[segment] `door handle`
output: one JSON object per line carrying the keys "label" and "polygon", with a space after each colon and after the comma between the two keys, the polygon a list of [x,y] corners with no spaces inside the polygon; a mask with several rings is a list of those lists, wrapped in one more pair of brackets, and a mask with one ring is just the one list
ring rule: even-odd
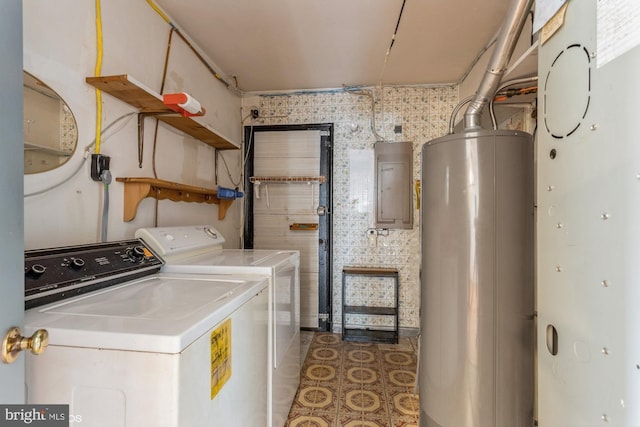
{"label": "door handle", "polygon": [[293,231],[314,231],[318,230],[318,224],[316,223],[294,223],[290,225],[289,224],[289,229]]}
{"label": "door handle", "polygon": [[41,354],[48,345],[48,331],[44,329],[39,329],[29,338],[21,336],[21,330],[17,327],[11,327],[3,337],[1,352],[2,360],[3,363],[8,364],[12,363],[17,359],[19,352],[27,349],[36,355]]}
{"label": "door handle", "polygon": [[327,207],[325,206],[318,206],[317,209],[317,215],[319,216],[323,216],[327,214]]}

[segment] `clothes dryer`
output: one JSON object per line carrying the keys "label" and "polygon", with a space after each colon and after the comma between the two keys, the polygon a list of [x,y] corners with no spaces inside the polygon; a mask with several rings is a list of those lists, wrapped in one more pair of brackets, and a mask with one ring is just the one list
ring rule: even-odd
{"label": "clothes dryer", "polygon": [[252,275],[269,278],[270,284],[270,322],[269,387],[270,427],[280,427],[284,425],[299,384],[301,363],[300,348],[299,250],[257,250],[223,249],[224,237],[211,225],[196,226],[145,228],[136,231],[135,236],[142,239],[166,261],[162,271],[170,273]]}

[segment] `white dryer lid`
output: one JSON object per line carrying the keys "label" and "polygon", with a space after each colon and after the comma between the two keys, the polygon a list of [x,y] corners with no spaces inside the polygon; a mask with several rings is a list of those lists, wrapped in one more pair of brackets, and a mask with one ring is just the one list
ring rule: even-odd
{"label": "white dryer lid", "polygon": [[226,249],[220,252],[199,255],[166,262],[163,271],[178,273],[219,274],[263,274],[270,275],[281,266],[299,266],[299,251]]}

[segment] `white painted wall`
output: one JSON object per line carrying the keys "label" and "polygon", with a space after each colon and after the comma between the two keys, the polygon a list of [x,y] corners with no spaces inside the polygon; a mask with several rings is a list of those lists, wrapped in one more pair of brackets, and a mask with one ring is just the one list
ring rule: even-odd
{"label": "white painted wall", "polygon": [[[25,194],[33,193],[70,178],[55,189],[24,199],[26,249],[95,242],[100,239],[100,223],[103,186],[89,178],[90,157],[82,166],[84,148],[95,139],[95,92],[93,87],[85,83],[85,77],[94,75],[96,52],[95,3],[87,1],[59,0],[25,0],[23,4],[24,14],[24,68],[48,84],[64,98],[75,115],[79,132],[78,150],[67,164],[57,170],[25,177]],[[170,26],[144,1],[110,0],[102,2],[104,49],[102,75],[127,74],[159,93]],[[122,121],[103,137],[101,153],[111,156],[111,168],[114,180],[110,187],[109,240],[131,238],[137,228],[153,226],[155,201],[149,198],[142,201],[135,219],[127,223],[123,222],[123,184],[116,182],[115,177],[152,176],[153,119],[146,119],[143,169],[138,168],[137,151],[137,120],[135,115],[128,121]],[[174,34],[165,88],[165,92],[187,91],[201,102],[207,111],[203,121],[236,144],[240,145],[240,98],[215,79],[180,38]],[[219,182],[214,179],[215,149],[162,124],[158,136],[156,169],[158,178],[185,184],[214,188],[218,185],[234,187],[221,163],[218,170]],[[225,235],[228,247],[239,247],[240,223],[240,203],[233,203],[224,221],[217,221],[217,205],[160,201],[157,225],[213,224]],[[107,94],[103,94],[103,128],[121,116],[136,110]],[[240,150],[223,151],[235,182],[240,180]],[[71,176],[80,165],[80,173]]]}

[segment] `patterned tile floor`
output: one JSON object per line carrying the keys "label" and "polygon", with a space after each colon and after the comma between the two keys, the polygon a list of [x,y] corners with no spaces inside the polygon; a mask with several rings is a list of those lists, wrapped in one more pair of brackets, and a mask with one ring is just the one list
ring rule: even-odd
{"label": "patterned tile floor", "polygon": [[286,427],[418,427],[419,401],[414,389],[417,358],[417,339],[413,337],[401,337],[398,345],[386,344],[343,342],[339,334],[323,333],[315,333],[311,339],[301,373],[301,382],[289,414]]}

